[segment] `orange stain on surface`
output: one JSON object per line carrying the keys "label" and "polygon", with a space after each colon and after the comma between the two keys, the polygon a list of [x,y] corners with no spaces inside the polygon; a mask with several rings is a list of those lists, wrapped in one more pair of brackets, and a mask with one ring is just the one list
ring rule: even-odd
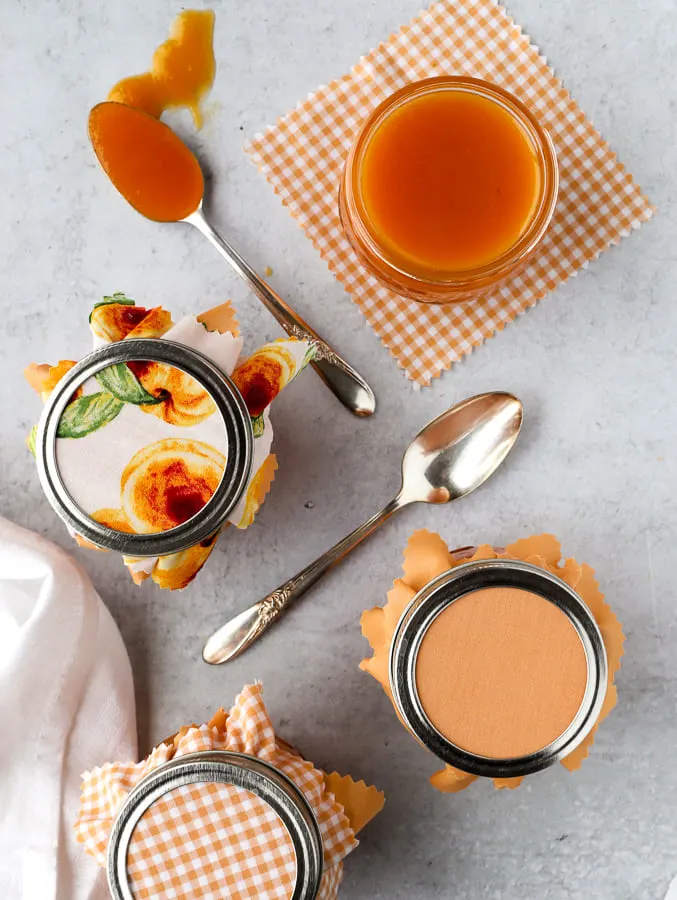
{"label": "orange stain on surface", "polygon": [[89,136],[100,164],[116,188],[135,209],[149,219],[162,222],[179,221],[196,210],[203,196],[204,180],[198,161],[189,149],[169,127],[146,113],[117,102],[103,102],[92,108],[89,119]]}
{"label": "orange stain on surface", "polygon": [[212,11],[186,10],[177,16],[173,23],[169,39],[159,46],[154,54],[150,71],[123,79],[115,85],[109,94],[108,99],[141,110],[158,119],[167,108],[186,107],[191,111],[196,127],[200,128],[203,121],[200,104],[213,84],[216,69],[213,48],[214,15]]}
{"label": "orange stain on surface", "polygon": [[365,149],[360,189],[367,214],[385,249],[407,270],[423,276],[432,272],[457,272],[484,266],[508,251],[526,230],[534,214],[540,191],[540,175],[536,153],[530,138],[509,112],[492,100],[461,91],[440,91],[413,98],[384,118]]}

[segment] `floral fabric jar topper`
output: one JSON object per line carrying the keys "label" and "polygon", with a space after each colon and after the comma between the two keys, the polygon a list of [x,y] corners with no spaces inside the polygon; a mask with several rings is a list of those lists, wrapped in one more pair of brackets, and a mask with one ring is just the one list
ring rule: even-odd
{"label": "floral fabric jar topper", "polygon": [[[207,505],[227,472],[230,443],[215,400],[201,382],[178,366],[151,359],[136,359],[103,368],[73,389],[66,383],[76,361],[63,360],[55,365],[30,365],[25,371],[26,378],[46,403],[57,390],[73,390],[58,421],[54,453],[60,477],[75,505],[93,521],[121,535],[140,535],[167,533],[191,520]],[[243,529],[251,525],[270,488],[278,465],[272,450],[273,433],[269,409],[276,396],[311,360],[315,349],[310,343],[286,338],[265,345],[247,358],[241,358],[243,343],[236,317],[229,301],[198,316],[188,316],[175,324],[167,309],[141,307],[119,292],[96,304],[88,318],[96,350],[118,342],[144,338],[164,339],[205,356],[233,381],[251,421],[251,464],[240,492],[224,524],[206,538],[177,552],[147,556],[123,555],[124,562],[137,585],[149,577],[163,588],[183,588],[193,579],[211,553],[221,530],[229,524]],[[78,543],[104,550],[79,534],[77,527],[68,526]],[[39,431],[36,425],[27,441],[34,454]]]}

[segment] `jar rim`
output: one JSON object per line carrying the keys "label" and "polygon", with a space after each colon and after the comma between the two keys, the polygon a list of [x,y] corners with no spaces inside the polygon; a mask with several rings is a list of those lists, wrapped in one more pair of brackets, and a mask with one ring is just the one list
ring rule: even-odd
{"label": "jar rim", "polygon": [[127,796],[113,825],[107,851],[107,873],[109,886],[113,900],[134,900],[127,870],[127,855],[134,831],[142,817],[157,800],[181,786],[198,783],[212,783],[235,786],[251,792],[272,808],[288,831],[296,856],[296,882],[290,900],[313,900],[318,894],[323,871],[323,843],[320,828],[311,806],[299,787],[283,772],[271,764],[252,755],[228,750],[210,750],[191,753],[170,760],[144,776]]}
{"label": "jar rim", "polygon": [[[557,160],[552,139],[531,111],[520,100],[500,86],[484,80],[468,76],[437,76],[410,83],[394,92],[373,110],[362,124],[347,158],[341,186],[341,203],[347,207],[355,235],[379,269],[387,270],[391,277],[404,279],[414,291],[418,288],[435,291],[476,289],[492,283],[504,270],[513,268],[529,255],[542,238],[550,222],[556,206],[559,183]],[[498,104],[516,120],[536,151],[541,178],[538,201],[535,205],[529,223],[515,243],[498,257],[481,266],[444,272],[431,269],[425,274],[409,271],[381,242],[370,222],[361,191],[361,170],[368,144],[385,119],[402,106],[423,95],[447,90],[462,91],[480,96]]]}

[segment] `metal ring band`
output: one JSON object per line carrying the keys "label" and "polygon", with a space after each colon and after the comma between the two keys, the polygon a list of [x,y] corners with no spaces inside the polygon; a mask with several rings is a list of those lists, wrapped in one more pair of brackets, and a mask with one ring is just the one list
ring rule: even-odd
{"label": "metal ring band", "polygon": [[[253,459],[253,432],[251,419],[241,394],[228,376],[203,354],[178,343],[162,339],[147,338],[120,341],[96,350],[84,358],[65,375],[49,398],[41,416],[36,443],[36,459],[41,485],[50,503],[66,524],[88,541],[102,548],[119,552],[129,556],[157,556],[179,552],[209,538],[217,532],[238,501],[250,476]],[[216,491],[205,506],[189,520],[168,531],[149,534],[129,534],[116,531],[94,520],[74,501],[61,477],[56,458],[57,431],[61,417],[75,390],[86,380],[108,366],[137,360],[162,362],[180,369],[200,383],[211,396],[221,417],[226,434],[226,467]]]}
{"label": "metal ring band", "polygon": [[281,771],[255,757],[230,751],[205,751],[185,755],[163,765],[142,779],[127,797],[114,824],[108,846],[107,869],[108,881],[113,900],[135,900],[127,873],[127,854],[134,831],[144,814],[159,798],[183,785],[201,783],[216,783],[236,786],[255,794],[273,809],[289,832],[296,855],[296,883],[289,900],[314,900],[319,889],[323,867],[323,848],[320,830],[308,801],[294,783]]}
{"label": "metal ring band", "polygon": [[[607,682],[607,656],[601,634],[592,614],[577,593],[562,580],[537,566],[516,560],[493,559],[465,563],[440,575],[417,593],[399,620],[391,645],[389,663],[390,684],[396,707],[406,725],[419,741],[444,762],[472,775],[496,778],[520,777],[547,768],[573,751],[589,733],[597,721],[606,694]],[[529,591],[556,605],[569,619],[576,630],[584,649],[588,670],[586,689],[578,712],[564,733],[547,746],[530,755],[511,758],[490,758],[474,754],[454,744],[437,730],[424,711],[417,691],[415,674],[417,657],[424,635],[436,617],[453,602],[474,591],[491,586],[511,587]]]}

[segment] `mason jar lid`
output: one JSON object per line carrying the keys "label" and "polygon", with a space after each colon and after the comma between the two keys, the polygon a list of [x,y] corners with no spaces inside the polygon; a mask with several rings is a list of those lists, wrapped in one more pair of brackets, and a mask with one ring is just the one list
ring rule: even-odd
{"label": "mason jar lid", "polygon": [[[465,75],[443,75],[411,82],[393,93],[369,113],[361,125],[346,160],[339,188],[339,218],[346,237],[368,272],[397,294],[420,302],[435,303],[461,302],[485,295],[522,269],[540,244],[552,218],[556,205],[559,182],[558,165],[553,141],[531,110],[502,86]],[[370,145],[388,122],[402,122],[401,116],[422,100],[433,97],[442,98],[452,95],[484,101],[484,107],[499,110],[507,116],[532,152],[539,175],[538,190],[533,197],[532,209],[521,231],[517,232],[511,245],[492,258],[468,266],[446,267],[416,260],[418,253],[400,246],[391,229],[379,227],[370,212],[364,188]],[[383,170],[386,156],[382,145],[376,158],[378,170]],[[445,116],[439,109],[432,119],[438,126]],[[402,163],[401,153],[394,152],[393,157]],[[434,170],[428,163],[424,168]],[[385,194],[392,200],[391,191]]]}
{"label": "mason jar lid", "polygon": [[[59,382],[45,405],[38,428],[35,449],[40,482],[51,505],[71,529],[98,547],[134,557],[149,557],[177,553],[207,539],[217,532],[239,500],[251,474],[253,455],[253,431],[250,417],[241,394],[225,373],[204,354],[169,340],[148,338],[119,341],[95,350],[74,366]],[[171,510],[167,505],[170,486],[174,491]],[[168,377],[175,393],[164,386]],[[166,505],[158,512],[157,497]]]}
{"label": "mason jar lid", "polygon": [[[546,768],[571,753],[589,733],[598,719],[607,690],[607,656],[601,633],[590,611],[578,594],[560,578],[537,566],[517,560],[491,559],[468,562],[442,574],[427,584],[414,596],[398,622],[390,648],[389,669],[390,685],[395,705],[403,721],[416,738],[441,760],[469,774],[495,778],[520,777]],[[433,725],[421,702],[416,676],[417,661],[423,640],[438,616],[462,598],[486,588],[514,588],[536,595],[552,604],[565,614],[578,636],[585,658],[587,677],[579,707],[566,729],[547,745],[527,755],[501,758],[480,755],[455,744]],[[483,716],[482,709],[472,710],[472,716]]]}
{"label": "mason jar lid", "polygon": [[[135,831],[145,813],[161,798],[186,785],[209,784],[232,786],[255,795],[272,809],[286,830],[292,843],[296,859],[296,882],[288,900],[313,900],[318,893],[323,869],[323,848],[320,830],[312,810],[303,794],[286,775],[271,765],[253,756],[229,751],[201,751],[176,758],[157,768],[142,779],[128,795],[115,821],[108,846],[107,869],[109,887],[114,900],[135,900],[134,885],[128,871],[128,855]],[[163,861],[155,856],[152,864],[160,868]],[[195,896],[199,896],[199,886],[195,885]],[[237,840],[238,836],[235,832],[232,839]]]}

